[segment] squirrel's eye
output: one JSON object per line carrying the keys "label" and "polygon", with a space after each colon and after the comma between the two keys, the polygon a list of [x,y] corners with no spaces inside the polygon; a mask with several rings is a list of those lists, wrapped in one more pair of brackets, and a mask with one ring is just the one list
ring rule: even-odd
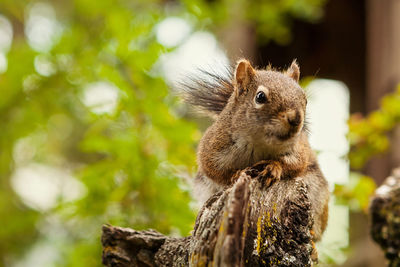
{"label": "squirrel's eye", "polygon": [[257,92],[255,99],[256,103],[258,104],[262,104],[266,102],[267,100],[265,93],[262,91],[258,91],[260,92]]}

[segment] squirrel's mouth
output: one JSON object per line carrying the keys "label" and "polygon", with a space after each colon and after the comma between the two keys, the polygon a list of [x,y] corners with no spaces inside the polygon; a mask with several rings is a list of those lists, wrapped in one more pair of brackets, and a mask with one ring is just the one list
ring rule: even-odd
{"label": "squirrel's mouth", "polygon": [[280,141],[286,141],[298,135],[302,131],[304,123],[304,111],[292,109],[287,111],[281,112],[274,121],[275,127],[274,132],[275,137]]}
{"label": "squirrel's mouth", "polygon": [[295,126],[289,127],[289,129],[287,131],[278,133],[276,135],[277,139],[281,141],[285,141],[298,135],[301,131],[303,127],[303,126],[302,122],[301,124]]}

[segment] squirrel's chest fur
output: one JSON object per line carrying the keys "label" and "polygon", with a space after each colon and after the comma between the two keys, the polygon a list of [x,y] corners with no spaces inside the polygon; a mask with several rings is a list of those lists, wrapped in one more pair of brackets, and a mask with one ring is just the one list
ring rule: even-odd
{"label": "squirrel's chest fur", "polygon": [[228,184],[230,178],[236,171],[250,166],[262,160],[271,160],[275,158],[284,151],[290,151],[290,147],[294,145],[287,142],[280,143],[276,142],[267,143],[265,134],[254,132],[251,134],[251,129],[248,129],[244,132],[234,130],[230,131],[225,130],[232,127],[231,123],[229,119],[225,120],[221,120],[209,127],[202,139],[199,146],[198,155],[198,162],[200,169],[205,175],[221,184]]}

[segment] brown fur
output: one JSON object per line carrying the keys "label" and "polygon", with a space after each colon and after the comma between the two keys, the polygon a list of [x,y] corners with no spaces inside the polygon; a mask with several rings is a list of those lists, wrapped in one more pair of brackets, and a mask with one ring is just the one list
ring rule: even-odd
{"label": "brown fur", "polygon": [[[248,61],[243,60],[238,63],[235,75],[235,93],[231,95],[226,106],[219,115],[213,125],[207,130],[200,143],[198,154],[198,164],[207,177],[222,185],[228,185],[232,176],[236,171],[252,165],[261,160],[274,160],[277,167],[283,169],[276,178],[279,179],[283,176],[293,176],[301,174],[306,168],[310,157],[310,149],[305,132],[301,130],[303,126],[306,102],[305,94],[296,81],[299,75],[297,66],[294,62],[286,74],[274,71],[254,70]],[[254,98],[260,85],[268,89],[268,101],[260,108],[255,108]],[[300,124],[295,127],[291,127],[288,121],[288,115],[294,114],[300,114]]]}
{"label": "brown fur", "polygon": [[[198,160],[199,170],[196,179],[198,183],[206,184],[210,194],[232,183],[231,178],[238,171],[262,161],[268,165],[265,171],[269,178],[266,182],[267,186],[280,179],[289,179],[297,177],[303,177],[309,186],[310,195],[315,217],[314,240],[319,240],[325,228],[327,219],[327,205],[329,198],[329,193],[327,183],[320,170],[313,151],[310,147],[306,130],[304,125],[307,100],[304,92],[298,83],[300,72],[297,64],[294,60],[289,69],[284,72],[280,72],[273,70],[255,70],[247,60],[240,60],[237,65],[229,88],[233,87],[233,91],[222,110],[217,115],[215,121],[207,130],[200,142],[198,150]],[[256,94],[261,91],[266,95],[267,102],[259,104],[255,100]]]}

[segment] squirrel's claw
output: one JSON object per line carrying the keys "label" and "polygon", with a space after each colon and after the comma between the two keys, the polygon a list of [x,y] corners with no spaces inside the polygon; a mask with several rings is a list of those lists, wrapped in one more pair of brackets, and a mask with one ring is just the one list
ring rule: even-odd
{"label": "squirrel's claw", "polygon": [[262,177],[263,177],[266,188],[267,187],[271,186],[273,183],[280,180],[282,175],[282,164],[277,161],[267,161],[265,166],[263,170],[258,174]]}

